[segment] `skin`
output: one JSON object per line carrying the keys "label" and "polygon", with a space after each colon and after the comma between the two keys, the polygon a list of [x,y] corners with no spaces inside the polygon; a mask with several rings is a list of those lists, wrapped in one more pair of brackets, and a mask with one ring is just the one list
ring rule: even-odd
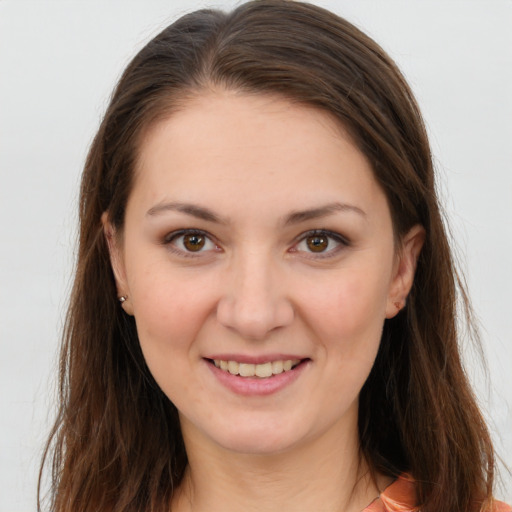
{"label": "skin", "polygon": [[[416,225],[396,247],[388,204],[367,161],[340,126],[328,114],[277,98],[224,91],[209,91],[190,99],[183,109],[150,129],[142,142],[134,187],[128,202],[123,234],[116,233],[104,214],[104,222],[119,293],[128,297],[122,308],[135,317],[141,346],[149,368],[160,386],[178,409],[189,460],[187,473],[172,506],[173,510],[215,511],[244,510],[363,510],[389,482],[384,478],[371,479],[360,457],[357,428],[358,396],[375,360],[385,319],[395,316],[412,286],[416,262],[425,233]],[[215,375],[207,358],[215,354],[231,354],[263,358],[278,354],[292,354],[304,361],[299,376],[284,388],[267,395],[240,395],[225,387]],[[205,242],[200,251],[189,251],[179,230],[199,230]],[[321,234],[322,251],[314,252],[310,230],[327,230],[330,234]],[[217,218],[199,218],[197,207],[207,210]]]}

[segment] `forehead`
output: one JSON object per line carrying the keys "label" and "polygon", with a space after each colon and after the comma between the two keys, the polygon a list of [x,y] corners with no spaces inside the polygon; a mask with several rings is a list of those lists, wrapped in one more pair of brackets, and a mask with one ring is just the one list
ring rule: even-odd
{"label": "forehead", "polygon": [[224,91],[200,94],[186,102],[180,110],[154,125],[145,135],[140,146],[133,194],[142,196],[145,202],[154,203],[167,198],[181,200],[220,203],[225,207],[235,200],[256,203],[260,200],[273,201],[283,205],[294,200],[315,204],[320,199],[325,202],[334,202],[347,199],[369,203],[381,192],[373,176],[372,169],[364,156],[352,142],[343,127],[327,113],[317,109],[297,104],[278,97]]}

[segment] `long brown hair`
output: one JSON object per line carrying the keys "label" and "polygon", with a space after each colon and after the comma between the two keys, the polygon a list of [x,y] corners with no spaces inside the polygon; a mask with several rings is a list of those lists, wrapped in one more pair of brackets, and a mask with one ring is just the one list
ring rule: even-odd
{"label": "long brown hair", "polygon": [[492,496],[494,457],[489,435],[465,375],[459,355],[457,328],[457,287],[463,300],[467,300],[458,280],[437,199],[430,148],[422,118],[409,87],[391,59],[373,40],[342,18],[313,5],[284,0],[248,1],[230,13],[204,9],[184,16],[149,42],[128,66],[118,84],[88,155],[81,184],[79,253],[60,362],[60,410],[44,457],[52,466],[51,510],[79,512],[89,510],[121,511],[166,510],[188,462],[175,407],[157,386],[145,363],[139,345],[134,320],[120,309],[100,218],[107,211],[117,231],[122,232],[126,202],[130,193],[140,140],[151,125],[179,108],[184,98],[213,86],[254,93],[273,94],[329,112],[345,127],[369,161],[389,203],[397,240],[418,222],[426,229],[426,240],[418,262],[415,281],[404,312],[385,323],[380,350],[368,380],[361,391],[359,421],[361,450],[373,471],[395,476],[407,471],[416,479],[419,504],[423,512],[455,512],[484,508]]}

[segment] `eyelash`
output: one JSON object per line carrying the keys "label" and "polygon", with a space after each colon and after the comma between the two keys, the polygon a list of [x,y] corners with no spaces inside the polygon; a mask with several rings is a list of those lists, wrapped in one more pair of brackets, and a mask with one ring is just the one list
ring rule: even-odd
{"label": "eyelash", "polygon": [[188,251],[177,247],[172,243],[181,237],[184,237],[188,235],[195,235],[204,237],[204,238],[215,246],[215,249],[219,249],[219,247],[212,236],[208,232],[198,229],[182,229],[184,230],[175,231],[169,234],[164,238],[163,243],[165,245],[174,253],[180,256],[189,257],[193,258],[196,257],[200,257],[204,251]]}
{"label": "eyelash", "polygon": [[[327,250],[316,253],[313,251],[303,251],[309,258],[322,259],[332,257],[337,254],[342,249],[350,246],[351,244],[347,238],[338,233],[323,229],[317,229],[301,233],[295,240],[289,252],[293,253],[302,252],[296,248],[301,243],[312,237],[325,237],[330,241],[334,240],[338,245],[331,249],[327,248]],[[204,237],[209,242],[215,245],[215,250],[221,250],[215,241],[214,237],[207,232],[199,229],[184,229],[167,234],[162,243],[170,248],[171,251],[180,256],[189,257],[199,257],[206,251],[200,250],[196,252],[184,250],[177,247],[173,244],[178,238],[190,235],[195,235]]]}
{"label": "eyelash", "polygon": [[304,251],[308,258],[319,259],[325,259],[336,256],[342,249],[351,246],[350,241],[345,237],[338,233],[323,229],[316,229],[301,234],[296,240],[293,246],[289,251],[292,252],[300,252],[297,248],[298,245],[304,242],[309,238],[316,237],[324,237],[329,240],[329,244],[333,239],[338,245],[331,249],[327,248],[328,250],[316,253],[312,251]]}

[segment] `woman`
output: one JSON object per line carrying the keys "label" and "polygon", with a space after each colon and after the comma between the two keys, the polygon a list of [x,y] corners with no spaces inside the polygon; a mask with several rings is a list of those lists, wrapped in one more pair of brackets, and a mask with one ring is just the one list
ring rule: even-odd
{"label": "woman", "polygon": [[63,348],[60,414],[52,435],[54,510],[156,511],[301,510],[413,510],[432,511],[511,510],[492,500],[494,457],[489,435],[461,366],[457,343],[455,300],[458,281],[439,210],[428,141],[418,108],[401,74],[378,45],[347,22],[313,5],[274,0],[250,2],[228,14],[202,10],[181,18],[155,38],[134,58],[121,78],[86,161],[81,190],[79,259]]}

